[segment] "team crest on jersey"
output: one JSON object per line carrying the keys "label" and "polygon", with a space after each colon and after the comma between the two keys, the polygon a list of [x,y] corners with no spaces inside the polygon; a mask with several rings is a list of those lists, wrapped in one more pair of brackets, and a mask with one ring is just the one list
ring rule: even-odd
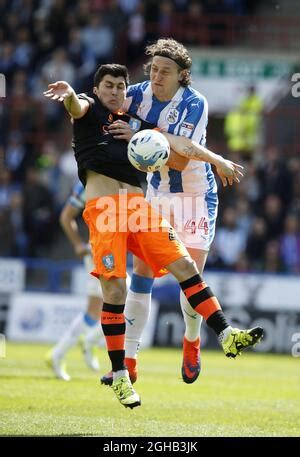
{"label": "team crest on jersey", "polygon": [[179,136],[184,136],[189,138],[191,136],[194,129],[194,124],[186,122],[183,122],[180,127],[179,134]]}
{"label": "team crest on jersey", "polygon": [[113,254],[109,254],[107,255],[102,257],[102,262],[105,267],[108,271],[112,271],[114,269],[115,265],[114,258]]}
{"label": "team crest on jersey", "polygon": [[134,118],[130,117],[129,124],[130,128],[135,132],[139,131],[141,126],[141,120]]}
{"label": "team crest on jersey", "polygon": [[177,109],[173,108],[171,108],[168,112],[166,116],[166,119],[169,124],[174,124],[178,121],[179,115],[179,111]]}

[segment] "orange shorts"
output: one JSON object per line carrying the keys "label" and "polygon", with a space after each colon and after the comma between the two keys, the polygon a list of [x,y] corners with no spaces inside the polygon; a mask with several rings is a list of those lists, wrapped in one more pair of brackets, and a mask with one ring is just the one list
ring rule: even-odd
{"label": "orange shorts", "polygon": [[121,194],[97,198],[87,201],[83,217],[89,228],[90,240],[95,268],[92,273],[96,277],[102,276],[107,279],[114,277],[126,278],[127,251],[129,251],[147,263],[152,268],[155,278],[169,273],[164,267],[184,256],[189,256],[188,252],[177,236],[174,230],[165,219],[160,216],[146,201],[142,194]]}

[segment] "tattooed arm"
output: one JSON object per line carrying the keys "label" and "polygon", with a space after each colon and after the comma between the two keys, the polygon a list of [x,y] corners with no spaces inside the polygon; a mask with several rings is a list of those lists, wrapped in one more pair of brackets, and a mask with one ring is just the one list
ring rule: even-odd
{"label": "tattooed arm", "polygon": [[[230,186],[235,182],[240,182],[239,178],[243,176],[242,170],[242,166],[224,158],[220,155],[216,154],[192,140],[182,136],[177,136],[164,132],[160,132],[165,135],[169,142],[172,150],[182,158],[189,160],[196,160],[210,163],[214,165],[219,176],[224,186],[226,186],[228,181]],[[176,160],[174,156],[172,160]]]}

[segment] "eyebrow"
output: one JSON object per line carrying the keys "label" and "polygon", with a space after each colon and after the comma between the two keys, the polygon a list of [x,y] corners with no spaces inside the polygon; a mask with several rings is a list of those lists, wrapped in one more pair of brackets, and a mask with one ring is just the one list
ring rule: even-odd
{"label": "eyebrow", "polygon": [[[172,67],[168,65],[165,65],[159,68],[163,69],[172,69]],[[158,65],[154,64],[152,64],[152,67],[154,67],[158,68]]]}
{"label": "eyebrow", "polygon": [[116,83],[114,81],[110,80],[105,80],[105,84],[110,84],[115,85],[115,84],[119,86],[122,85],[126,86],[125,85],[125,82],[124,81],[120,81]]}

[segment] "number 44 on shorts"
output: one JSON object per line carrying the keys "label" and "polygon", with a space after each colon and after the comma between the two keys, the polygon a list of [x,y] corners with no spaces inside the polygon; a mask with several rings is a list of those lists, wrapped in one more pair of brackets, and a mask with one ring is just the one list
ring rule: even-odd
{"label": "number 44 on shorts", "polygon": [[208,235],[208,224],[205,217],[201,217],[197,224],[197,222],[195,220],[191,219],[188,219],[185,223],[184,227],[184,231],[189,231],[193,234],[195,234],[197,229],[199,230],[203,230],[205,235]]}

